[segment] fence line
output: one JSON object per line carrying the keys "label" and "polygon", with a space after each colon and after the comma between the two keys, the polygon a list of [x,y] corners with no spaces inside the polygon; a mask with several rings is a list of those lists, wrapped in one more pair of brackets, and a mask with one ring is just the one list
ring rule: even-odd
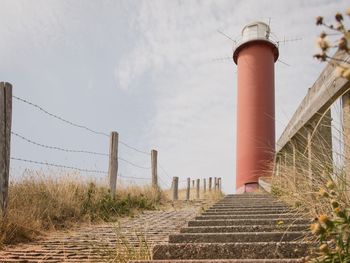
{"label": "fence line", "polygon": [[[106,137],[110,137],[107,133],[94,130],[84,125],[78,124],[71,121],[65,119],[55,114],[51,113],[42,107],[34,103],[33,103],[26,99],[21,98],[14,95],[12,95],[13,98],[17,100],[33,107],[44,113],[49,116],[59,120],[72,126],[75,127],[83,129],[97,135],[102,135]],[[140,153],[147,155],[151,154],[147,152],[136,148],[136,147],[131,146],[125,142],[119,140],[119,143],[123,145],[128,148]]]}
{"label": "fence line", "polygon": [[[172,184],[172,200],[175,201],[179,199],[179,195],[178,193],[179,187],[179,183],[186,182],[186,187],[185,192],[186,190],[185,196],[185,200],[188,201],[190,200],[190,196],[191,188],[193,189],[195,187],[191,186],[191,178],[188,178],[184,180],[179,180],[179,178],[177,177],[173,177]],[[204,194],[205,196],[207,192],[206,189],[206,178],[201,179],[192,180],[192,182],[196,182],[195,193],[195,199],[200,199]],[[214,187],[214,192],[218,192],[221,193],[222,187],[222,182],[221,177],[215,179],[216,183],[216,187]],[[211,182],[213,177],[209,177],[209,182]],[[201,189],[201,184],[200,184],[201,180],[203,182],[202,187]]]}
{"label": "fence line", "polygon": [[[41,143],[36,142],[21,135],[15,132],[11,132],[11,134],[31,144],[44,148],[49,149],[66,152],[73,153],[82,153],[108,157],[110,155],[106,153],[92,152],[94,151],[80,150],[68,149],[56,146],[45,145]],[[135,167],[142,169],[151,169],[150,167],[146,167],[136,164],[121,157],[118,157],[118,159]]]}
{"label": "fence line", "polygon": [[[20,161],[30,163],[43,165],[55,167],[60,168],[75,170],[83,172],[107,174],[107,172],[106,171],[96,170],[92,170],[70,166],[63,165],[54,163],[44,162],[36,161],[20,158],[14,157],[10,157],[11,160]],[[129,176],[125,176],[118,174],[118,177],[131,179],[142,180],[151,180],[151,178],[139,177]]]}
{"label": "fence line", "polygon": [[[149,152],[143,151],[120,140],[118,133],[114,131],[110,135],[104,132],[96,130],[84,125],[70,121],[57,114],[52,113],[39,105],[20,97],[12,95],[12,85],[9,83],[0,82],[0,131],[5,131],[6,134],[2,134],[0,141],[0,152],[2,155],[0,159],[0,193],[0,212],[3,213],[6,209],[8,190],[9,166],[10,160],[27,163],[54,167],[58,168],[74,170],[82,172],[100,174],[109,174],[109,185],[112,195],[115,195],[117,182],[117,177],[122,178],[136,180],[152,180],[152,185],[158,189],[158,180],[167,187],[169,184],[163,180],[162,176],[158,174],[158,165],[167,177],[167,180],[171,179],[165,168],[157,163],[157,151],[153,150]],[[109,154],[90,150],[69,148],[61,147],[53,145],[47,145],[36,141],[14,131],[11,131],[12,109],[12,99],[32,107],[48,116],[74,127],[79,128],[94,134],[110,138],[110,149]],[[72,165],[68,165],[51,162],[34,160],[15,156],[10,157],[10,140],[11,136],[15,136],[25,142],[42,148],[69,153],[80,153],[98,156],[109,157],[109,162],[108,171],[84,168]],[[136,152],[142,154],[152,157],[150,167],[137,164],[122,157],[118,156],[118,146],[119,144]],[[145,170],[151,170],[150,177],[124,176],[118,173],[118,161],[124,162],[134,167]]]}
{"label": "fence line", "polygon": [[12,160],[25,162],[30,163],[43,165],[55,167],[60,168],[75,170],[83,172],[92,173],[107,174],[107,172],[105,171],[97,170],[93,170],[82,168],[71,166],[64,165],[53,163],[37,161],[20,158],[14,157],[12,156],[10,159]]}
{"label": "fence line", "polygon": [[50,116],[61,121],[66,123],[72,126],[79,128],[84,129],[90,132],[98,135],[102,135],[108,137],[110,136],[104,132],[96,131],[86,126],[74,123],[63,118],[55,114],[53,114],[49,112],[40,106],[29,101],[25,99],[13,95],[12,97],[17,100],[29,105]]}
{"label": "fence line", "polygon": [[[8,165],[10,160],[27,163],[74,170],[82,172],[109,175],[109,185],[112,195],[115,195],[117,183],[117,177],[121,178],[137,180],[151,180],[151,184],[154,188],[159,189],[159,182],[165,186],[169,186],[166,180],[172,180],[173,196],[174,201],[178,199],[179,177],[172,178],[166,170],[158,161],[158,153],[155,149],[148,152],[139,149],[119,140],[119,134],[114,131],[110,134],[92,129],[87,126],[72,122],[56,114],[51,113],[42,107],[25,99],[12,95],[12,85],[8,83],[4,83],[0,82],[0,103],[5,104],[9,107],[0,107],[0,117],[3,116],[11,120],[12,116],[12,99],[13,99],[31,106],[47,115],[71,126],[85,130],[96,135],[101,135],[110,139],[110,145],[109,154],[107,153],[79,149],[59,147],[60,146],[47,145],[33,140],[23,135],[11,130],[11,126],[7,125],[6,121],[0,118],[0,130],[8,132],[8,137],[4,142],[0,140],[0,148],[8,149],[2,152],[8,153]],[[10,157],[9,152],[10,145],[5,143],[10,140],[11,135],[16,137],[30,144],[47,149],[71,153],[80,153],[98,156],[109,157],[109,162],[108,171],[84,168],[51,162],[33,160],[14,156]],[[120,144],[139,153],[150,156],[151,166],[148,167],[136,164],[122,157],[118,156],[118,145]],[[151,170],[150,177],[124,176],[118,173],[118,161],[122,161],[137,168],[145,170]],[[7,200],[8,182],[9,171],[5,169],[7,165],[0,162],[0,165],[5,165],[4,174],[0,174],[0,183],[6,181],[0,185],[0,204],[1,212],[5,212]],[[187,181],[187,195],[186,200],[190,200],[189,192],[191,187],[190,183],[191,179],[181,180],[180,183]],[[199,198],[200,180],[197,178],[197,198]],[[2,161],[6,161],[7,156],[3,156]],[[158,166],[162,172],[159,175]],[[165,178],[161,175],[165,175]]]}
{"label": "fence line", "polygon": [[61,147],[55,146],[45,145],[41,143],[36,142],[21,135],[17,133],[12,131],[11,134],[31,144],[44,148],[50,149],[67,152],[76,153],[84,153],[93,155],[108,156],[106,157],[110,156],[106,153],[93,152],[93,151],[82,150],[66,149]]}

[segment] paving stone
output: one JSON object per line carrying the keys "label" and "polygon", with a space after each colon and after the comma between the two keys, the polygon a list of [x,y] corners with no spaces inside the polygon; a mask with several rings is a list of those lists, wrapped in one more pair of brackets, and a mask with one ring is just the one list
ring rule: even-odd
{"label": "paving stone", "polygon": [[80,227],[72,231],[62,231],[53,233],[43,239],[27,244],[22,244],[14,246],[9,246],[0,252],[0,262],[66,262],[110,262],[111,254],[116,248],[118,242],[122,239],[131,246],[136,247],[140,247],[140,238],[145,240],[150,249],[157,244],[166,244],[168,239],[169,234],[177,232],[188,220],[193,219],[196,214],[198,214],[199,208],[206,204],[205,200],[204,201],[192,202],[190,204],[178,202],[176,208],[164,211],[146,211],[133,218],[122,218],[116,223],[106,223],[99,225],[89,225]]}

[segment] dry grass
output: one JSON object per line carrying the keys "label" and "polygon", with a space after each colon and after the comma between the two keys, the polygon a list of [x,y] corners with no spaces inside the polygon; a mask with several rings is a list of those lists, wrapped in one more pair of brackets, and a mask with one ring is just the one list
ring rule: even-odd
{"label": "dry grass", "polygon": [[[294,153],[291,144],[283,149],[283,153],[280,157],[280,165],[275,167],[272,183],[272,192],[288,203],[309,214],[311,218],[317,217],[321,214],[326,214],[330,215],[332,212],[332,208],[330,204],[320,197],[319,191],[327,188],[327,184],[331,183],[335,185],[334,191],[336,192],[337,200],[343,207],[350,207],[349,183],[346,179],[349,175],[346,166],[348,162],[344,153],[350,149],[350,145],[345,144],[350,140],[348,138],[337,136],[343,132],[337,131],[337,127],[332,127],[333,133],[332,139],[325,131],[328,127],[320,121],[320,125],[315,129],[311,131],[312,137],[312,142],[308,144],[307,133],[301,132],[296,139],[295,137],[293,142],[295,146]],[[307,151],[311,148],[311,154]]]}
{"label": "dry grass", "polygon": [[148,243],[144,233],[140,231],[135,233],[137,237],[137,244],[130,242],[127,237],[123,236],[121,233],[117,232],[117,241],[116,246],[113,250],[109,250],[107,253],[108,256],[106,261],[111,262],[126,263],[132,260],[151,260],[152,256],[151,246]]}
{"label": "dry grass", "polygon": [[28,171],[24,179],[10,184],[9,191],[9,201],[7,214],[4,218],[0,219],[0,245],[28,241],[35,239],[46,231],[54,230],[71,227],[77,223],[85,222],[114,221],[117,217],[129,215],[136,211],[148,209],[155,209],[164,199],[164,195],[160,192],[154,191],[149,187],[139,187],[135,186],[118,188],[116,199],[110,196],[108,188],[97,183],[74,179],[77,175],[59,176],[48,176],[35,172]]}

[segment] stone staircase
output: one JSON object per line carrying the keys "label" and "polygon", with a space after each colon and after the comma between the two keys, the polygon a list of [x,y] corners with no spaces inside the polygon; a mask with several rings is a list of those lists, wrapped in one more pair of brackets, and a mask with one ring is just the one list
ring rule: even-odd
{"label": "stone staircase", "polygon": [[310,221],[303,218],[286,205],[267,194],[243,194],[239,195],[228,195],[193,220],[188,222],[187,227],[181,228],[179,234],[170,234],[168,244],[161,244],[153,247],[153,261],[132,261],[132,263],[145,263],[150,262],[159,263],[194,262],[198,263],[217,262],[229,263],[250,262],[303,262],[303,257],[307,255],[310,245],[305,238]]}

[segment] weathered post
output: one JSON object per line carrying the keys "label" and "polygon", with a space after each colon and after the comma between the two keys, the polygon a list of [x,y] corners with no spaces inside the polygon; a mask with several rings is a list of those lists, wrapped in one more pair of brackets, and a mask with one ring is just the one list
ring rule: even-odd
{"label": "weathered post", "polygon": [[307,157],[308,163],[307,161],[308,167],[308,177],[310,184],[311,187],[313,179],[312,162],[312,158],[313,154],[312,147],[312,130],[309,128],[307,131]]}
{"label": "weathered post", "polygon": [[292,161],[293,177],[293,183],[295,188],[297,181],[297,169],[296,154],[297,154],[296,151],[296,146],[292,139],[291,141],[292,153]]}
{"label": "weathered post", "polygon": [[212,187],[212,177],[209,177],[209,181],[208,190],[211,191]]}
{"label": "weathered post", "polygon": [[222,189],[222,179],[220,176],[218,185],[219,191],[220,193]]}
{"label": "weathered post", "polygon": [[114,198],[116,191],[117,178],[118,168],[118,140],[119,136],[117,132],[113,131],[110,135],[110,142],[109,161],[109,167],[108,171],[109,179],[110,193]]}
{"label": "weathered post", "polygon": [[196,187],[195,186],[195,180],[192,180],[192,188]]}
{"label": "weathered post", "polygon": [[9,178],[10,156],[10,144],[11,134],[12,112],[12,84],[5,82],[0,82],[0,156],[0,213],[3,217],[6,213],[6,211],[8,200],[8,190]]}
{"label": "weathered post", "polygon": [[196,198],[199,199],[200,197],[200,179],[197,179],[196,184]]}
{"label": "weathered post", "polygon": [[179,200],[178,199],[178,185],[179,177],[173,177],[173,201]]}
{"label": "weathered post", "polygon": [[189,178],[187,178],[187,184],[186,195],[186,199],[187,201],[190,200],[190,193],[191,183],[191,179]]}
{"label": "weathered post", "polygon": [[217,177],[214,177],[214,191],[217,191]]}
{"label": "weathered post", "polygon": [[206,178],[204,178],[203,181],[203,192],[206,193]]}
{"label": "weathered post", "polygon": [[151,149],[151,164],[152,180],[152,186],[154,189],[158,189],[158,185],[157,168],[157,151],[153,149],[152,151]]}

